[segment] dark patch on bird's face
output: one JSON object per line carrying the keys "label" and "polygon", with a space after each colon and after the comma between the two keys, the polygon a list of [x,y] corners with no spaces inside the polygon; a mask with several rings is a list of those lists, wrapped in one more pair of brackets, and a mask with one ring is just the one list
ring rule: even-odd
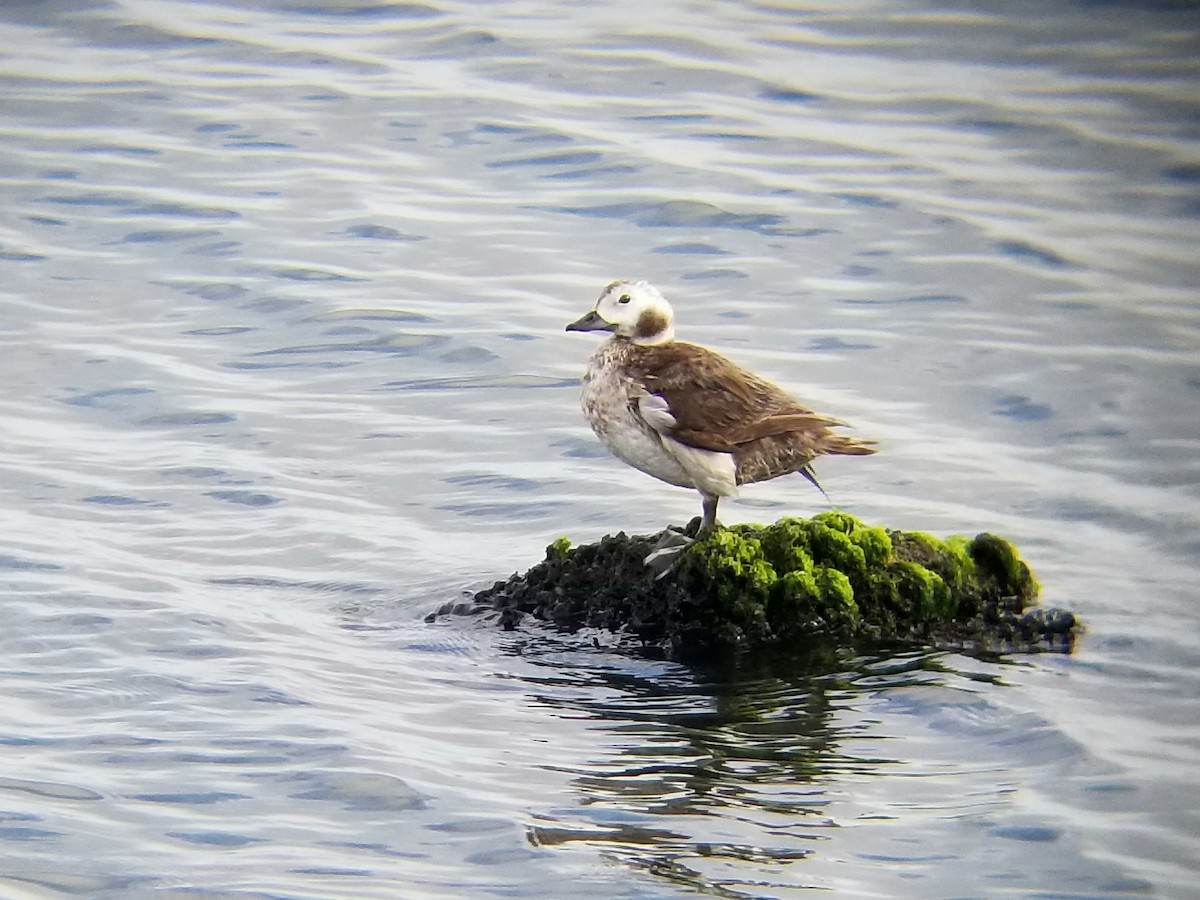
{"label": "dark patch on bird's face", "polygon": [[668,317],[662,312],[654,309],[647,309],[640,314],[636,324],[633,337],[637,339],[648,339],[663,332],[669,325]]}

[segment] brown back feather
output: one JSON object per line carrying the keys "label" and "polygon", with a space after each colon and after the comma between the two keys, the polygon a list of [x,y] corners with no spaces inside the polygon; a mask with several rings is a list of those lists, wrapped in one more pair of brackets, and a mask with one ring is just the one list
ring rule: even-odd
{"label": "brown back feather", "polygon": [[682,443],[702,449],[736,454],[739,483],[758,481],[801,470],[818,454],[866,455],[875,452],[871,442],[836,434],[828,429],[846,424],[802,406],[784,391],[708,349],[681,341],[649,346],[632,345],[628,362],[635,380],[644,385],[647,392],[664,397],[677,424],[671,436]]}
{"label": "brown back feather", "polygon": [[797,432],[824,433],[828,427],[846,424],[802,406],[777,386],[743,369],[727,359],[703,347],[676,341],[665,344],[645,346],[632,345],[628,363],[635,380],[645,386],[646,392],[664,397],[677,424],[673,437],[692,446],[729,452],[734,446],[766,436]]}

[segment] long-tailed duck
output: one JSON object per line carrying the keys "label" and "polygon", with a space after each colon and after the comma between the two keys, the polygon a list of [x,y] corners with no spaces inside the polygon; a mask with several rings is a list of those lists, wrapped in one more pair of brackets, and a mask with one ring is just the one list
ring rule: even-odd
{"label": "long-tailed duck", "polygon": [[606,286],[591,312],[565,327],[567,331],[609,331],[613,335],[592,355],[582,381],[581,404],[588,423],[613,454],[626,463],[669,484],[697,489],[702,497],[702,534],[715,527],[719,497],[734,495],[741,484],[758,482],[797,472],[819,487],[809,463],[819,455],[866,455],[874,453],[874,442],[841,435],[829,430],[845,423],[805,408],[779,388],[704,347],[674,340],[673,310],[659,291],[647,281],[616,281]]}

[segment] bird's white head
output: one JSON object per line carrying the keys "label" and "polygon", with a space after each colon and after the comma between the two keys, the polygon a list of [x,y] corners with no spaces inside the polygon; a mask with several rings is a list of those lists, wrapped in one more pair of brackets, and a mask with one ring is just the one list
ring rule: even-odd
{"label": "bird's white head", "polygon": [[638,344],[651,345],[667,343],[674,339],[673,311],[663,295],[649,282],[642,280],[634,281],[623,280],[613,282],[606,286],[592,310],[586,315],[566,327],[566,331],[610,331],[618,336],[628,338]]}

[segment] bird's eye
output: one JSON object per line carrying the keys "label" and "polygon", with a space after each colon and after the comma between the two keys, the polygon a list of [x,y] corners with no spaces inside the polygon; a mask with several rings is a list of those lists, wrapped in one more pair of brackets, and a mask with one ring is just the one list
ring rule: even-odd
{"label": "bird's eye", "polygon": [[627,304],[632,300],[629,294],[624,294],[619,297],[618,302],[621,304]]}

